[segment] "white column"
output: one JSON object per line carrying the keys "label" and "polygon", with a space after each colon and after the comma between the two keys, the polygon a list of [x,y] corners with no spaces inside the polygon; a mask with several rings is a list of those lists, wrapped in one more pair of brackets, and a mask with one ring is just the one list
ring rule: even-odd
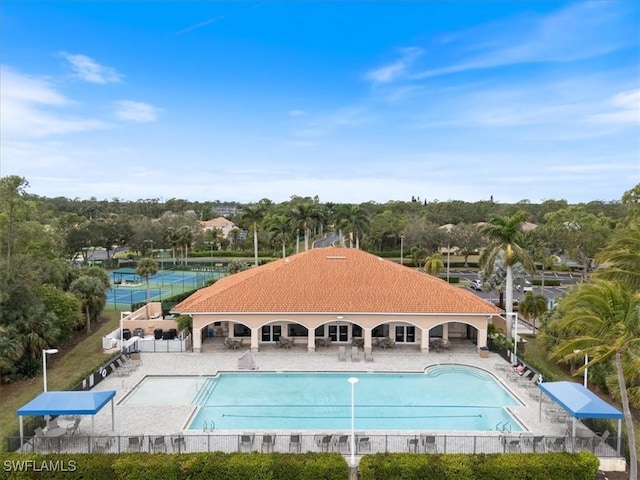
{"label": "white column", "polygon": [[449,324],[447,323],[446,322],[443,326],[443,341],[447,341],[449,338]]}
{"label": "white column", "polygon": [[372,348],[372,329],[370,328],[363,328],[364,338],[364,348]]}
{"label": "white column", "polygon": [[477,336],[477,347],[478,351],[481,347],[483,347],[487,346],[487,329],[478,329]]}
{"label": "white column", "polygon": [[193,331],[193,351],[198,353],[201,352],[202,342],[202,329],[200,328],[194,328]]}
{"label": "white column", "polygon": [[251,344],[250,350],[255,353],[259,351],[260,329],[261,328],[257,327],[251,329],[251,339],[250,346]]}
{"label": "white column", "polygon": [[428,328],[422,328],[421,343],[421,349],[423,353],[429,353],[429,344],[430,338],[429,333],[430,329]]}
{"label": "white column", "polygon": [[315,328],[308,328],[308,352],[315,352]]}

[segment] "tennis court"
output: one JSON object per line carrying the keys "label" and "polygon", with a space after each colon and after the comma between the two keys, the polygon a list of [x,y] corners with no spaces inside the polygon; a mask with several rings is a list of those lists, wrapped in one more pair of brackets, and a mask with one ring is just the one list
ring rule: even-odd
{"label": "tennis court", "polygon": [[[224,275],[220,272],[204,271],[185,271],[163,270],[154,275],[149,277],[149,301],[160,301],[181,293],[202,288],[212,278],[217,279]],[[107,307],[117,309],[130,308],[132,304],[146,301],[147,296],[146,285],[146,280],[135,273],[135,268],[121,268],[110,273],[110,279],[113,287],[107,291]]]}

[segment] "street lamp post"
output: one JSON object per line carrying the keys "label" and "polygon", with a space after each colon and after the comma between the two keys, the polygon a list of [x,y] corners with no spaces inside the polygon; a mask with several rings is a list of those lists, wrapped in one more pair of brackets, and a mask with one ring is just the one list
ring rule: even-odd
{"label": "street lamp post", "polygon": [[348,381],[351,385],[351,448],[350,467],[356,467],[355,454],[356,445],[355,436],[355,384],[358,383],[358,378],[354,377],[349,377]]}
{"label": "street lamp post", "polygon": [[400,264],[403,265],[403,260],[404,242],[404,234],[401,234],[400,237],[401,242],[400,257]]}
{"label": "street lamp post", "polygon": [[47,393],[47,365],[46,361],[47,355],[50,355],[58,353],[58,349],[43,349],[42,351],[43,373],[43,383],[44,387],[43,391]]}
{"label": "street lamp post", "polygon": [[[588,355],[589,354],[585,353],[584,358],[584,366],[585,364],[583,379],[583,386],[588,389],[588,366],[587,368],[588,362]],[[579,350],[574,350],[574,353],[580,353],[583,351]]]}

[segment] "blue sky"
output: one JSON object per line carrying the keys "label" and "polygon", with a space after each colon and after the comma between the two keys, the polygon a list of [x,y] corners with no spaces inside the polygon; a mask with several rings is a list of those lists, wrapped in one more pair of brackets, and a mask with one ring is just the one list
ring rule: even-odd
{"label": "blue sky", "polygon": [[266,198],[279,202],[294,196],[318,196],[322,202],[353,202],[422,199],[513,202],[565,199],[572,203],[594,200],[617,200],[640,180],[640,1],[514,1],[168,2],[40,2],[5,0],[0,4],[0,135],[0,175],[24,175],[36,195],[87,198],[225,200],[253,202]]}

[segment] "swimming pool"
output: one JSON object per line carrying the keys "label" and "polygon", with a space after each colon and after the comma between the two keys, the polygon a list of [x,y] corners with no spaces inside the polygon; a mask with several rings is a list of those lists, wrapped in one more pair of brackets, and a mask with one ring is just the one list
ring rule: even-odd
{"label": "swimming pool", "polygon": [[[354,376],[359,380],[355,387],[355,428],[365,430],[428,430],[483,431],[495,430],[496,423],[509,422],[513,431],[521,430],[519,424],[504,407],[522,405],[491,374],[473,367],[449,365],[433,367],[422,373],[270,373],[266,372],[236,373],[222,373],[215,377],[194,379],[191,386],[192,402],[199,407],[188,428],[201,431],[205,423],[220,430],[248,429],[283,430],[350,429],[351,387],[347,379]],[[127,402],[137,403],[135,394],[153,398],[147,392],[151,389],[169,389],[150,382],[138,389]]]}

